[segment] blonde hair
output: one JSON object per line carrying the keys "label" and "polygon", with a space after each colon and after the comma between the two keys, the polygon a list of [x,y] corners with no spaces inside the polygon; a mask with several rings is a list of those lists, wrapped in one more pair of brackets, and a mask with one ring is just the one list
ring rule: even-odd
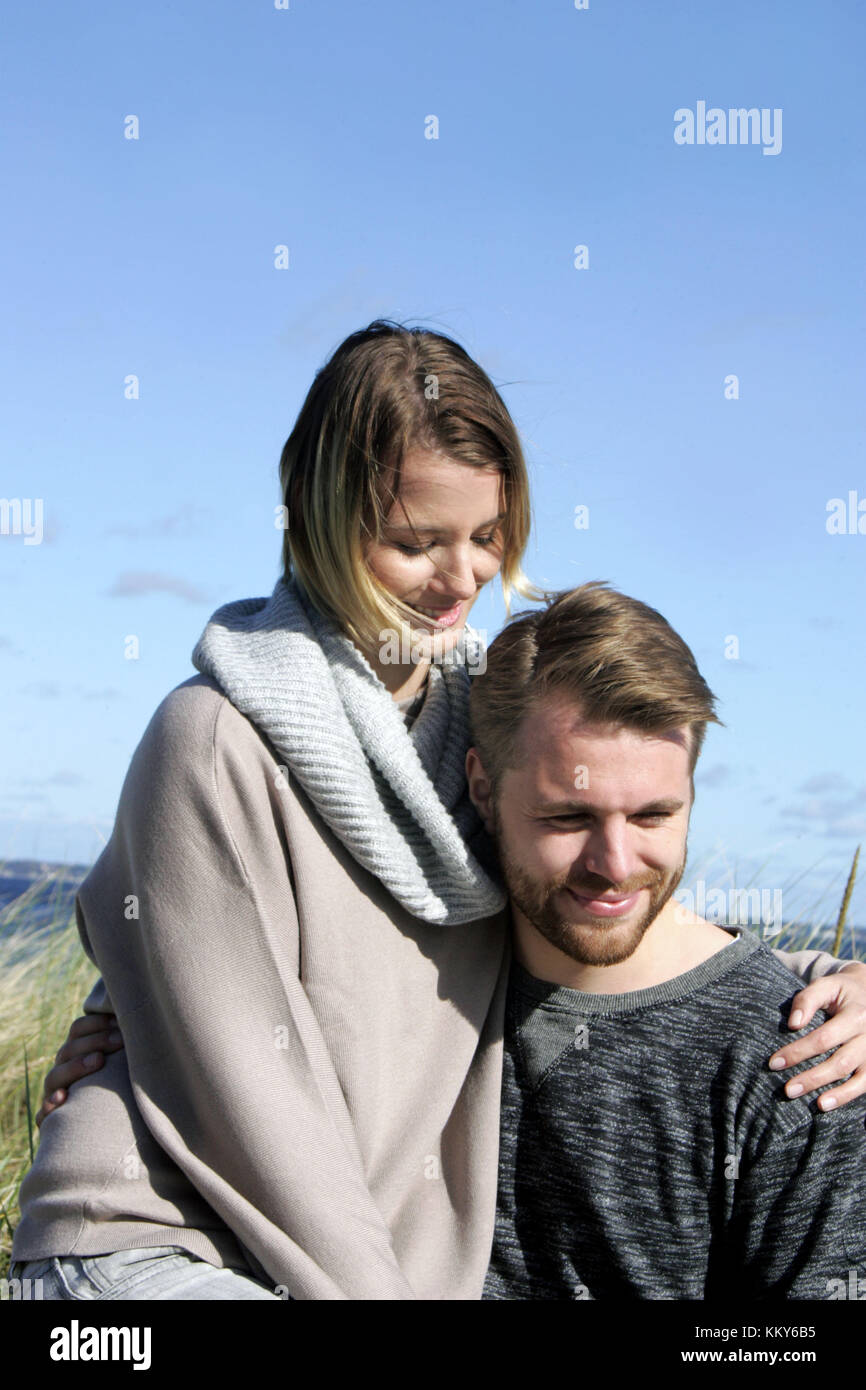
{"label": "blonde hair", "polygon": [[488,778],[495,790],[505,770],[516,766],[518,733],[531,703],[554,691],[572,698],[588,721],[620,725],[647,733],[658,733],[685,725],[691,729],[689,774],[693,773],[708,722],[721,723],[714,711],[715,697],[698,670],[692,651],[658,611],[597,580],[555,595],[551,604],[542,610],[516,616],[493,641],[486,654],[486,670],[473,678],[470,695],[471,734]]}
{"label": "blonde hair", "polygon": [[363,650],[375,647],[383,630],[404,627],[411,610],[386,591],[365,563],[365,544],[379,538],[390,502],[399,494],[401,461],[413,446],[434,451],[471,466],[496,469],[502,476],[502,559],[500,571],[507,610],[513,590],[531,601],[545,596],[525,576],[520,565],[531,525],[527,471],[516,427],[490,378],[453,339],[435,332],[380,319],[346,338],[316,375],[280,458],[280,477],[287,520],[283,543],[284,576],[297,578],[318,610],[335,621]]}

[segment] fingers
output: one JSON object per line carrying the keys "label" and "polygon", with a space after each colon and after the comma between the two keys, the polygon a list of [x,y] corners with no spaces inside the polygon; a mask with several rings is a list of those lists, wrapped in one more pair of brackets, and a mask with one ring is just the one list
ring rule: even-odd
{"label": "fingers", "polygon": [[[43,1105],[50,1102],[55,1109],[66,1097],[61,1100],[54,1099],[57,1091],[65,1091],[76,1081],[103,1068],[105,1058],[102,1051],[87,1051],[85,1055],[55,1065],[46,1076],[43,1094]],[[81,1047],[86,1049],[86,1044],[82,1039]]]}
{"label": "fingers", "polygon": [[75,1019],[69,1030],[67,1041],[86,1037],[96,1033],[106,1032],[117,1028],[117,1019],[113,1013],[101,1013],[84,1015]]}
{"label": "fingers", "polygon": [[860,1032],[866,1028],[866,962],[849,962],[843,969],[820,977],[806,986],[793,997],[788,1023],[790,1028],[797,1030],[807,1025],[819,1009],[835,1011],[845,1006],[860,1009]]}
{"label": "fingers", "polygon": [[823,1111],[839,1108],[856,1098],[866,1094],[866,1067],[861,1067],[846,1081],[833,1087],[818,1098],[817,1105]]}
{"label": "fingers", "polygon": [[61,1089],[53,1092],[50,1097],[44,1098],[41,1106],[35,1117],[36,1127],[40,1127],[46,1115],[59,1107],[66,1100],[66,1091]]}
{"label": "fingers", "polygon": [[800,990],[792,999],[788,1022],[789,1028],[796,1031],[808,1025],[818,1010],[825,1009],[839,998],[839,973],[821,977]]}
{"label": "fingers", "polygon": [[67,1041],[57,1053],[55,1064],[45,1078],[43,1100],[47,1100],[55,1090],[65,1089],[75,1081],[103,1066],[106,1054],[119,1050],[123,1045],[122,1037],[117,1030],[106,1032],[99,1032]]}
{"label": "fingers", "polygon": [[[841,1107],[861,1095],[866,1094],[866,1041],[860,1036],[837,1048],[829,1058],[799,1073],[785,1084],[785,1094],[790,1098],[806,1096],[823,1087],[830,1086],[831,1090],[818,1097],[817,1105],[823,1111]],[[783,1055],[788,1065],[796,1065],[791,1056],[793,1048],[785,1048]]]}
{"label": "fingers", "polygon": [[851,1022],[841,1012],[801,1038],[786,1042],[769,1060],[770,1069],[776,1070],[786,1069],[848,1042],[858,1035]]}
{"label": "fingers", "polygon": [[103,1015],[99,1014],[78,1019],[72,1024],[68,1036],[56,1054],[55,1063],[62,1063],[80,1058],[91,1052],[112,1052],[123,1046],[123,1041],[114,1015]]}
{"label": "fingers", "polygon": [[68,1036],[56,1054],[55,1063],[45,1078],[42,1103],[35,1122],[40,1126],[46,1115],[66,1102],[68,1087],[79,1079],[103,1068],[106,1054],[114,1052],[123,1047],[123,1040],[114,1014],[94,1014],[76,1019],[70,1028]]}
{"label": "fingers", "polygon": [[[801,1095],[807,1095],[824,1086],[832,1085],[832,1091],[818,1098],[818,1105],[823,1110],[835,1108],[866,1092],[866,1067],[863,1056],[863,1049],[852,1043],[839,1048],[829,1059],[799,1074],[786,1083],[785,1092],[791,1098]],[[851,1077],[837,1087],[833,1083]],[[834,1104],[829,1103],[832,1095]]]}

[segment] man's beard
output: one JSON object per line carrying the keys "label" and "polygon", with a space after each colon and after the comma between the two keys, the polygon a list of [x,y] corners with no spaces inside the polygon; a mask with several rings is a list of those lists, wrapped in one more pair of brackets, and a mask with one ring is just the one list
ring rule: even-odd
{"label": "man's beard", "polygon": [[[499,864],[512,904],[519,908],[531,925],[552,945],[579,963],[596,966],[614,965],[628,959],[637,948],[644,935],[676,890],[685,869],[685,855],[679,867],[669,873],[648,871],[616,885],[598,876],[588,875],[575,884],[568,877],[543,883],[531,878],[508,854],[504,846],[499,822],[494,809],[493,828]],[[638,918],[621,923],[615,918],[590,915],[584,908],[581,922],[569,921],[553,904],[554,897],[567,887],[588,895],[601,896],[613,892],[622,897],[647,887],[649,899],[645,912]],[[582,911],[575,902],[575,913]]]}

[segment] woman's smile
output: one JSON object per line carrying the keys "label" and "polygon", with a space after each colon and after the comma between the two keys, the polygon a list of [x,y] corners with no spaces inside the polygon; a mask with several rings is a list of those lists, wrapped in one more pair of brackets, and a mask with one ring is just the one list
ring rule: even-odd
{"label": "woman's smile", "polygon": [[415,610],[431,620],[434,626],[441,628],[449,628],[455,626],[464,615],[464,608],[465,600],[459,600],[448,608],[437,607],[433,608],[415,604],[411,605]]}

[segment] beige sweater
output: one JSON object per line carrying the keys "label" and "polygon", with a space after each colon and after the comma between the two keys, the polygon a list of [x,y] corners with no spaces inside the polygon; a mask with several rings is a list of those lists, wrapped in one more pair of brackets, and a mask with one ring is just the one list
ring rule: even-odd
{"label": "beige sweater", "polygon": [[[508,959],[505,916],[449,928],[424,924],[398,906],[375,877],[358,866],[319,818],[300,789],[280,774],[267,742],[209,678],[195,676],[162,702],[136,751],[123,789],[113,838],[80,890],[77,907],[82,938],[107,980],[87,1000],[90,1011],[115,1007],[127,1049],[107,1058],[104,1069],[72,1087],[67,1103],[44,1120],[36,1163],[24,1182],[13,1254],[16,1261],[173,1243],[216,1264],[245,1265],[299,1299],[478,1299],[487,1267],[495,1218],[503,1008]],[[806,979],[835,967],[831,957],[810,952],[782,959]]]}
{"label": "beige sweater", "polygon": [[[131,762],[112,839],[80,890],[77,907],[82,935],[102,972],[127,1045],[98,1073],[72,1086],[67,1103],[44,1120],[37,1159],[21,1190],[22,1219],[13,1244],[15,1260],[174,1243],[217,1264],[243,1264],[239,1241],[255,1270],[299,1299],[479,1299],[492,1243],[496,1196],[502,1016],[508,957],[505,915],[457,927],[433,926],[411,916],[343,849],[294,782],[281,776],[269,745],[208,678],[196,676],[173,691],[158,708]],[[90,1009],[109,1006],[101,990],[87,1001]]]}

